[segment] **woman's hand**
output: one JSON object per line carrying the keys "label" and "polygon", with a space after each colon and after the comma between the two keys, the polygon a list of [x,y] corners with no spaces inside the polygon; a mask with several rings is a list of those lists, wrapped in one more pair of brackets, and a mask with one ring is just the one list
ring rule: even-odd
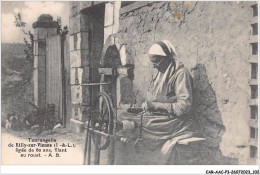
{"label": "woman's hand", "polygon": [[155,107],[154,103],[152,101],[146,100],[142,105],[142,109],[147,112],[152,112],[156,110]]}

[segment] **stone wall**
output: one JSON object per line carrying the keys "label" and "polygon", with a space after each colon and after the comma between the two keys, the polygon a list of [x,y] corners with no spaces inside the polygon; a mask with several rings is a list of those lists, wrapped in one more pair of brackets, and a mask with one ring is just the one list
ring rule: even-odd
{"label": "stone wall", "polygon": [[101,1],[92,2],[88,1],[72,1],[70,4],[70,23],[69,27],[70,35],[70,79],[72,104],[71,129],[77,132],[82,132],[80,128],[87,119],[90,113],[91,97],[93,95],[92,101],[94,100],[95,96],[99,91],[99,87],[95,86],[92,90],[90,86],[82,85],[93,82],[100,82],[100,77],[98,71],[98,67],[100,67],[100,60],[104,42],[110,34],[117,32],[119,20],[119,10],[121,2],[111,2],[105,3]]}
{"label": "stone wall", "polygon": [[[70,36],[70,75],[71,97],[71,102],[72,100],[71,109],[72,109],[70,118],[74,120],[75,119],[81,121],[85,121],[83,113],[86,113],[87,109],[85,105],[89,105],[90,101],[89,95],[83,99],[83,94],[89,93],[89,89],[86,86],[84,87],[79,84],[90,82],[89,69],[89,47],[88,43],[89,39],[88,40],[89,32],[89,26],[86,25],[87,21],[86,15],[80,13],[80,2],[70,2],[70,23],[69,28]],[[72,127],[75,125],[71,125],[71,129],[79,131],[82,128],[78,127]],[[83,123],[75,122],[76,125]]]}
{"label": "stone wall", "polygon": [[147,53],[150,46],[156,41],[166,39],[173,43],[181,60],[190,71],[194,82],[194,107],[192,113],[195,118],[195,128],[201,136],[206,137],[207,141],[202,144],[202,150],[198,164],[247,164],[247,160],[249,153],[249,147],[248,143],[249,133],[248,121],[249,117],[249,97],[250,92],[248,83],[249,67],[248,61],[250,50],[249,38],[251,33],[250,20],[252,16],[251,2],[154,2],[142,7],[128,11],[124,9],[120,16],[118,37],[123,36],[120,41],[126,44],[126,54],[135,67],[134,72],[135,76],[133,82],[136,101],[139,105],[145,100],[146,92],[150,90],[149,83],[153,69],[149,61]]}

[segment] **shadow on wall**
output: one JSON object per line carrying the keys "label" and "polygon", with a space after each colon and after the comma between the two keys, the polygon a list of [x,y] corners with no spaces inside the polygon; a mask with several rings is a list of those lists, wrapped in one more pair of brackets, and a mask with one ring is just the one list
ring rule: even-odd
{"label": "shadow on wall", "polygon": [[[228,164],[238,164],[238,160],[233,158],[223,156],[219,147],[222,137],[225,132],[225,127],[223,124],[221,113],[218,108],[217,102],[217,98],[215,93],[209,82],[205,66],[201,64],[197,64],[191,71],[193,78],[194,89],[193,94],[194,99],[193,106],[191,113],[194,118],[194,131],[196,131],[200,137],[206,138],[206,141],[192,145],[190,148],[193,155],[192,158],[182,164],[216,165],[219,164],[225,165]],[[198,151],[193,151],[196,149]]]}

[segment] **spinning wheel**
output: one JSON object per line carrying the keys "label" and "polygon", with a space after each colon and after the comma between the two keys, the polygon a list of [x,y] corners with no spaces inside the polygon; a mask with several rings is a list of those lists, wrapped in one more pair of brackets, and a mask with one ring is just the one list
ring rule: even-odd
{"label": "spinning wheel", "polygon": [[107,93],[103,92],[99,92],[92,108],[91,116],[90,117],[87,126],[87,133],[85,142],[84,155],[84,165],[86,162],[86,157],[88,158],[87,160],[87,164],[91,164],[91,147],[92,143],[91,141],[93,138],[94,148],[94,164],[99,164],[100,156],[100,151],[103,150],[108,149],[109,153],[109,159],[108,157],[109,163],[109,164],[113,164],[114,160],[114,145],[115,127],[115,119],[116,113],[113,107],[113,104],[111,99]]}

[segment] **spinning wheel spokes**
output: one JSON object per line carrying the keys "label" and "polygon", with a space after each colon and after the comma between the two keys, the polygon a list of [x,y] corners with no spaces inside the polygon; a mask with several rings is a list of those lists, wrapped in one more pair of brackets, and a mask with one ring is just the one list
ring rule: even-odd
{"label": "spinning wheel spokes", "polygon": [[[110,104],[110,100],[108,95],[106,93],[100,92],[97,97],[97,102],[100,104],[95,106],[100,108],[98,109],[99,113],[98,115],[99,117],[97,123],[99,123],[99,131],[100,131],[107,134],[112,134],[113,132],[113,116],[111,108],[112,108],[112,104]],[[102,150],[107,148],[110,142],[110,137],[101,137],[101,142],[100,140],[99,144],[104,143],[98,147],[100,148],[98,149]]]}
{"label": "spinning wheel spokes", "polygon": [[[94,160],[94,164],[99,164],[100,152],[102,150],[109,148],[110,151],[115,149],[114,148],[114,140],[113,142],[114,134],[114,115],[115,113],[113,107],[112,101],[108,94],[104,93],[105,92],[100,92],[97,96],[95,103],[92,108],[93,114],[89,121],[90,124],[91,122],[91,126],[92,127],[88,126],[88,130],[90,134],[89,138],[87,137],[86,141],[85,152],[84,154],[86,158],[86,148],[88,148],[88,164],[90,164],[90,158],[91,140],[93,140],[94,144],[95,155]],[[110,143],[112,148],[109,147]],[[84,157],[84,161],[85,163],[85,159]]]}

